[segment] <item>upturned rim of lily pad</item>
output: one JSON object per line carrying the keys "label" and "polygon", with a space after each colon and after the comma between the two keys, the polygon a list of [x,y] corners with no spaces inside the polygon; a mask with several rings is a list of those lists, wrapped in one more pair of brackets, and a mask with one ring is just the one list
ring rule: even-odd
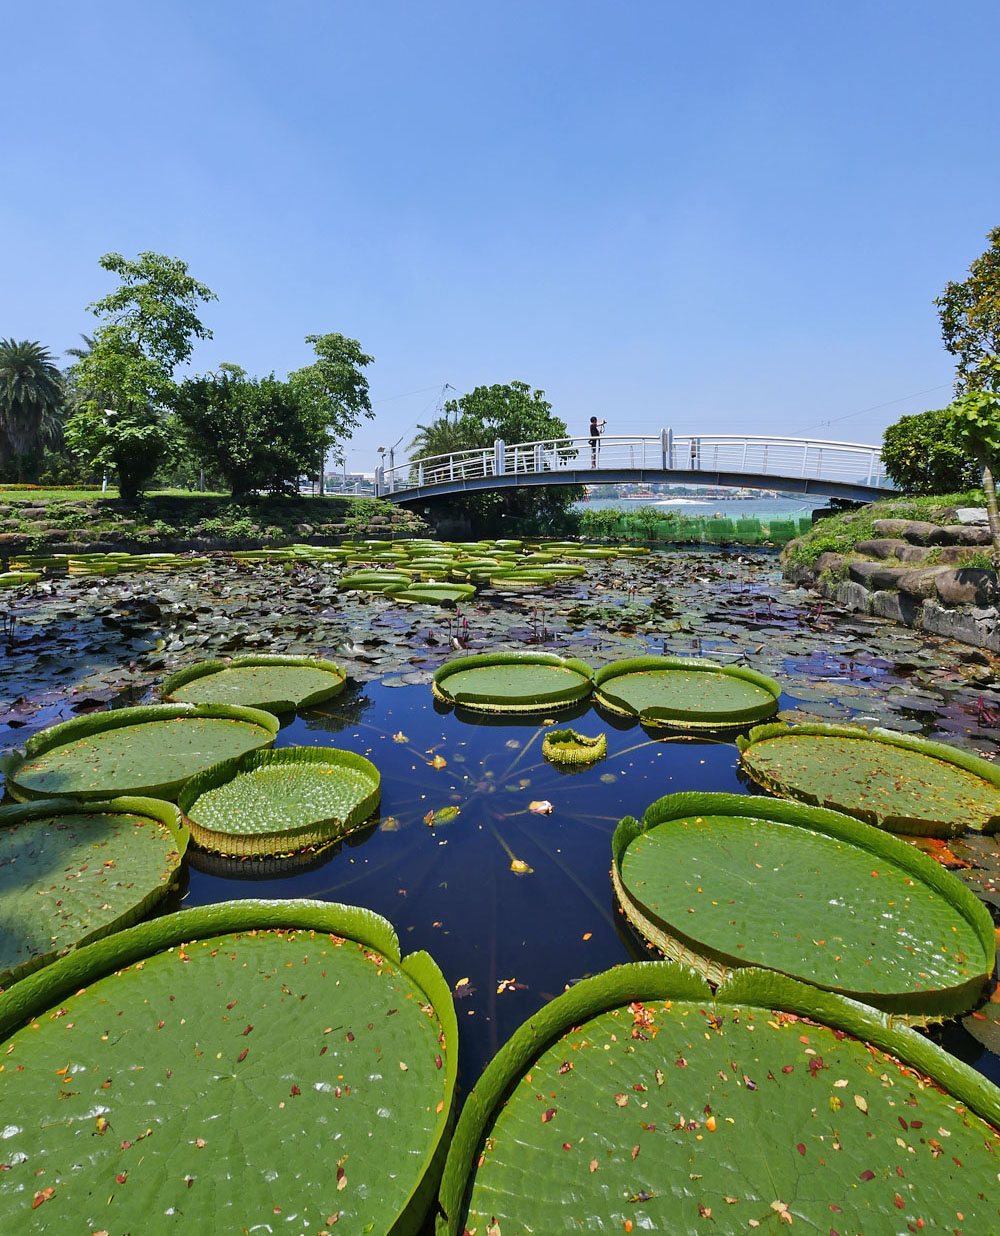
{"label": "upturned rim of lily pad", "polygon": [[[741,765],[754,782],[773,793],[803,802],[823,806],[815,795],[796,790],[794,785],[782,779],[761,776],[746,759],[746,754],[755,744],[772,739],[815,736],[864,740],[893,747],[955,766],[980,778],[987,783],[1000,788],[1000,768],[976,755],[944,743],[878,726],[869,729],[858,725],[811,722],[791,725],[781,721],[755,727],[736,739]],[[852,809],[847,803],[830,803],[832,808],[874,826],[909,835],[944,837],[958,836],[968,831],[968,820],[954,816],[944,819],[905,817],[862,808]],[[979,830],[988,835],[1000,831],[1000,814],[989,818]]]}
{"label": "upturned rim of lily pad", "polygon": [[551,730],[544,735],[542,745],[543,757],[555,765],[587,765],[605,758],[607,751],[607,735],[603,732],[593,737],[581,734],[571,728],[561,730]]}
{"label": "upturned rim of lily pad", "polygon": [[236,669],[283,667],[318,670],[330,676],[330,683],[293,699],[288,698],[240,700],[240,706],[251,707],[274,713],[287,712],[310,707],[334,697],[342,692],[346,684],[347,677],[343,669],[331,661],[318,656],[281,654],[247,654],[231,658],[220,658],[203,661],[179,670],[165,679],[160,689],[161,697],[164,703],[186,702],[213,703],[211,699],[178,701],[173,698],[175,692],[203,679],[210,679]]}
{"label": "upturned rim of lily pad", "polygon": [[[778,709],[782,688],[777,681],[747,666],[723,665],[704,658],[657,655],[622,659],[602,667],[594,674],[594,690],[597,704],[614,714],[637,718],[645,725],[678,729],[732,729],[745,727],[774,715]],[[687,708],[665,705],[653,705],[637,710],[625,699],[615,693],[611,686],[615,679],[635,673],[647,673],[656,671],[700,672],[737,679],[763,691],[770,697],[766,702],[719,711],[699,707]]]}
{"label": "upturned rim of lily pad", "polygon": [[[247,753],[243,756],[217,763],[186,781],[178,796],[178,805],[193,842],[201,849],[232,858],[283,857],[340,840],[363,826],[378,809],[381,793],[381,777],[375,765],[362,755],[340,749],[317,747],[289,747]],[[371,787],[344,817],[308,818],[295,827],[276,827],[265,832],[246,832],[212,829],[198,822],[191,813],[196,812],[198,799],[205,794],[264,768],[283,766],[322,766],[325,775],[330,769],[349,769],[367,779]]]}
{"label": "upturned rim of lily pad", "polygon": [[141,796],[121,796],[101,801],[83,801],[67,798],[51,798],[0,806],[0,829],[20,827],[42,820],[57,819],[61,816],[100,815],[127,815],[157,822],[168,830],[176,845],[176,858],[169,879],[152,888],[137,890],[137,899],[113,918],[95,927],[81,929],[81,934],[74,942],[33,957],[5,973],[0,973],[0,992],[31,973],[50,964],[58,957],[125,928],[138,921],[170,891],[191,837],[177,806],[164,800]]}
{"label": "upturned rim of lily pad", "polygon": [[967,1011],[979,1001],[994,967],[996,949],[992,919],[984,904],[951,872],[909,844],[841,812],[788,800],[718,792],[688,792],[666,795],[649,805],[640,821],[628,815],[619,822],[612,839],[612,882],[619,904],[632,925],[669,960],[694,970],[715,986],[726,981],[732,974],[748,968],[781,970],[758,957],[747,962],[737,953],[724,951],[699,938],[691,924],[677,923],[634,893],[625,883],[621,866],[628,848],[639,836],[672,821],[698,817],[741,817],[773,822],[817,833],[891,864],[944,899],[971,928],[982,950],[982,966],[962,982],[949,987],[921,990],[872,991],[829,986],[803,974],[787,974],[791,978],[880,1008],[905,1022],[922,1025]]}
{"label": "upturned rim of lily pad", "polygon": [[329,934],[367,947],[399,968],[427,997],[427,1008],[440,1027],[439,1043],[447,1064],[443,1072],[443,1100],[437,1108],[433,1134],[421,1152],[421,1168],[410,1193],[387,1229],[395,1236],[416,1236],[433,1201],[447,1152],[455,1116],[458,1040],[458,1027],[450,988],[434,959],[423,949],[402,957],[397,934],[388,920],[367,908],[308,899],[244,899],[184,910],[127,928],[63,956],[0,994],[0,1040],[5,1040],[68,997],[115,972],[134,966],[141,969],[143,961],[179,946],[230,934],[291,930]]}
{"label": "upturned rim of lily pad", "polygon": [[714,1012],[750,1006],[805,1017],[882,1050],[947,1092],[994,1127],[1000,1129],[1000,1090],[982,1075],[916,1031],[898,1023],[891,1015],[767,969],[747,968],[731,974],[715,992],[704,978],[669,962],[633,962],[585,978],[528,1017],[492,1059],[464,1102],[445,1164],[438,1199],[437,1236],[461,1236],[475,1169],[483,1140],[516,1085],[549,1048],[574,1027],[613,1009],[626,1009],[631,1003],[661,1000],[703,1004]]}
{"label": "upturned rim of lily pad", "polygon": [[[530,713],[568,708],[590,697],[592,686],[592,668],[580,659],[556,654],[530,651],[522,652],[507,651],[472,655],[448,660],[433,673],[432,692],[437,701],[475,711],[494,713]],[[460,692],[456,696],[446,685],[452,675],[469,670],[498,668],[504,666],[532,666],[554,668],[570,671],[577,681],[561,684],[559,690],[549,690],[523,695]]]}
{"label": "upturned rim of lily pad", "polygon": [[[48,801],[57,798],[71,798],[78,801],[106,800],[109,796],[107,789],[96,787],[91,790],[70,793],[63,791],[51,794],[34,791],[17,783],[17,774],[25,763],[60,747],[102,732],[126,727],[187,718],[194,720],[216,719],[240,722],[264,731],[264,736],[254,747],[271,746],[280,729],[279,719],[268,711],[233,705],[203,705],[172,703],[120,708],[92,713],[56,724],[30,737],[22,751],[15,749],[14,756],[5,763],[6,787],[11,796],[19,802]],[[142,792],[132,796],[173,799],[188,777],[184,776],[155,786],[142,788]]]}

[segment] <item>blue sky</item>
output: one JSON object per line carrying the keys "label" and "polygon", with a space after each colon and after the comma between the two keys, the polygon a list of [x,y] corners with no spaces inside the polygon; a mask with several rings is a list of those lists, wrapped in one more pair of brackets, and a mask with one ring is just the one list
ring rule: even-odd
{"label": "blue sky", "polygon": [[986,231],[1000,223],[1000,166],[995,77],[996,3],[891,2],[627,3],[358,0],[355,4],[245,0],[7,4],[0,97],[6,122],[0,177],[0,335],[37,339],[60,354],[93,324],[84,307],[112,286],[96,262],[103,252],[154,250],[179,257],[220,297],[203,314],[215,337],[196,351],[193,371],[233,361],[256,373],[285,372],[310,360],[304,334],[336,330],[357,338],[376,361],[369,374],[377,415],[350,443],[349,468],[370,471],[378,444],[388,445],[431,417],[441,388],[521,379],[543,389],[575,434],[594,411],[608,418],[608,433],[759,432],[873,441],[897,416],[948,402],[954,365],[942,346],[933,298],[986,247]]}

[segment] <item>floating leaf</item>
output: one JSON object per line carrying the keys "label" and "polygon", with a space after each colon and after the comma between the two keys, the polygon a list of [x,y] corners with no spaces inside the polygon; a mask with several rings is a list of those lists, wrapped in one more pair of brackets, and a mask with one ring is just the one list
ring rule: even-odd
{"label": "floating leaf", "polygon": [[551,814],[554,810],[553,805],[549,800],[534,800],[529,803],[529,811],[538,814]]}
{"label": "floating leaf", "polygon": [[512,858],[510,865],[510,870],[517,874],[529,874],[533,873],[533,869],[526,861],[516,858]]}

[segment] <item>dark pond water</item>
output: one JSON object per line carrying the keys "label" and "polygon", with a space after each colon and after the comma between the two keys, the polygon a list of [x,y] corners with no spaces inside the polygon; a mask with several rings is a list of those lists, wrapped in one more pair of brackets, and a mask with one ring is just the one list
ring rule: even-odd
{"label": "dark pond water", "polygon": [[[733,742],[650,736],[639,726],[622,728],[590,708],[557,715],[584,733],[608,733],[608,758],[579,772],[562,772],[541,758],[542,718],[487,722],[436,707],[427,686],[385,687],[376,681],[353,689],[331,705],[288,722],[276,745],[334,745],[371,757],[382,773],[381,821],[342,846],[297,865],[229,862],[194,856],[180,900],[186,906],[245,897],[311,897],[363,905],[385,915],[396,927],[404,953],[424,948],[435,957],[457,998],[462,1089],[470,1088],[489,1059],[526,1017],[578,979],[621,962],[652,956],[615,908],[609,874],[612,832],[623,814],[640,815],[654,798],[681,790],[752,792],[737,770],[738,754]],[[955,1022],[933,1033],[948,1049],[1000,1083],[1000,1061]],[[448,823],[427,826],[427,813],[456,805],[461,813]],[[552,803],[551,815],[532,812],[528,804],[542,799]],[[519,875],[510,868],[514,858],[530,866],[532,872]],[[445,759],[445,767],[433,767],[434,756]]]}

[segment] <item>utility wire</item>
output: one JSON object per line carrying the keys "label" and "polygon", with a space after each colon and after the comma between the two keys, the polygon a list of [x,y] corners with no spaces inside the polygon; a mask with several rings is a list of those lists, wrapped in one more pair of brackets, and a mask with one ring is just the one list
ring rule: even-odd
{"label": "utility wire", "polygon": [[392,401],[433,390],[441,390],[439,383],[435,385],[409,392],[393,396],[385,397],[372,401],[373,405],[380,403]]}
{"label": "utility wire", "polygon": [[827,419],[805,428],[802,432],[807,432],[870,412],[894,405],[925,394],[951,387],[952,383],[945,383],[879,404],[864,408],[837,418]]}

